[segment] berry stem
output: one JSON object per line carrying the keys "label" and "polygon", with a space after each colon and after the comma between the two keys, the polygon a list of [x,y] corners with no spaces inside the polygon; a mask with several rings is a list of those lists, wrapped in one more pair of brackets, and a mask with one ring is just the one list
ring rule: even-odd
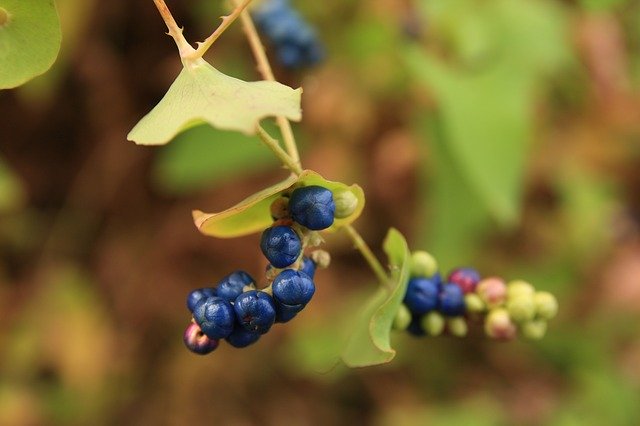
{"label": "berry stem", "polygon": [[219,37],[240,15],[251,2],[253,0],[245,0],[242,2],[238,1],[234,1],[235,7],[233,11],[227,16],[222,16],[222,22],[211,35],[202,42],[198,42],[198,48],[194,51],[195,58],[201,58],[211,46]]}
{"label": "berry stem", "polygon": [[[256,28],[250,15],[246,10],[243,10],[240,17],[243,28],[257,65],[257,69],[265,81],[276,81],[275,77],[268,59],[266,55],[265,49],[258,35]],[[277,116],[276,120],[281,132],[286,152],[301,168],[300,159],[294,135],[289,120],[283,116]],[[235,5],[239,4],[241,0],[234,0]]]}
{"label": "berry stem", "polygon": [[294,161],[292,157],[284,151],[280,145],[277,140],[272,137],[259,125],[257,125],[256,130],[258,135],[264,144],[282,161],[284,165],[297,175],[299,175],[303,172],[299,162]]}
{"label": "berry stem", "polygon": [[183,35],[183,29],[178,26],[164,0],[153,0],[168,29],[168,33],[174,40],[178,48],[180,56],[183,59],[193,54],[195,50],[186,40]]}
{"label": "berry stem", "polygon": [[343,226],[343,228],[354,244],[355,248],[358,249],[376,276],[380,284],[390,289],[391,285],[388,276],[384,268],[373,253],[370,248],[357,231],[350,225]]}

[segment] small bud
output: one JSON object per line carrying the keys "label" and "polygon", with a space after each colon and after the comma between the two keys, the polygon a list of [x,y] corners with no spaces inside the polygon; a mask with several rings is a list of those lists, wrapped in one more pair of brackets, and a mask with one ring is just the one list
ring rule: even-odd
{"label": "small bud", "polygon": [[323,242],[324,244],[324,239],[319,232],[314,231],[310,231],[308,235],[307,240],[307,245],[310,247],[315,247],[320,246]]}
{"label": "small bud", "polygon": [[508,298],[506,306],[511,317],[517,322],[526,322],[531,320],[535,317],[536,309],[533,294],[521,293],[516,293],[516,295]]}
{"label": "small bud", "polygon": [[274,220],[278,220],[288,218],[290,218],[290,214],[288,206],[289,198],[284,196],[280,196],[271,204],[270,209],[271,216]]}
{"label": "small bud", "polygon": [[322,269],[327,268],[330,264],[331,260],[331,256],[327,251],[323,250],[316,250],[310,253],[310,257],[317,267]]}
{"label": "small bud", "polygon": [[334,201],[335,205],[335,218],[345,218],[349,216],[354,213],[358,206],[358,198],[348,189],[344,189],[340,190],[336,190],[333,194]]}
{"label": "small bud", "polygon": [[487,305],[490,308],[501,306],[505,301],[507,294],[507,289],[505,281],[498,277],[492,277],[483,279],[479,282],[476,288],[476,292]]}
{"label": "small bud", "polygon": [[424,330],[431,336],[439,336],[444,331],[445,325],[445,319],[439,312],[433,311],[425,315],[422,319],[421,325]]}
{"label": "small bud", "polygon": [[486,311],[486,305],[478,294],[474,293],[470,293],[465,295],[465,299],[466,311],[474,313],[480,313]]}
{"label": "small bud", "polygon": [[412,319],[411,314],[408,308],[403,304],[401,304],[394,318],[393,325],[392,324],[393,329],[400,330],[405,330],[410,325]]}
{"label": "small bud", "polygon": [[534,340],[538,340],[544,337],[546,333],[547,327],[547,321],[540,319],[525,322],[521,327],[522,333],[526,338]]}
{"label": "small bud", "polygon": [[492,338],[502,340],[510,340],[516,337],[517,330],[515,325],[512,321],[507,310],[503,308],[496,308],[489,312],[485,320],[485,333]]}
{"label": "small bud", "polygon": [[542,292],[536,292],[534,296],[534,300],[536,309],[536,315],[541,318],[547,320],[555,317],[558,311],[558,304],[557,300],[554,295],[548,292],[540,291]]}
{"label": "small bud", "polygon": [[411,260],[411,277],[423,277],[430,278],[437,272],[438,268],[437,262],[432,255],[425,251],[416,251],[412,253]]}
{"label": "small bud", "polygon": [[449,331],[453,336],[458,337],[465,337],[468,332],[468,327],[466,319],[463,316],[451,318],[447,320],[447,327]]}
{"label": "small bud", "polygon": [[512,280],[507,285],[507,290],[508,298],[513,298],[519,295],[523,295],[532,296],[534,295],[535,291],[534,287],[529,283],[525,281],[521,280]]}

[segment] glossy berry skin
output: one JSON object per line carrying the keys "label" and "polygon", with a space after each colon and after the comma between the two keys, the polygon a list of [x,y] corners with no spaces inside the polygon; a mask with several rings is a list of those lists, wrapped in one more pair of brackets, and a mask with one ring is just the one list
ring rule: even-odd
{"label": "glossy berry skin", "polygon": [[474,292],[477,285],[481,278],[480,274],[474,268],[466,267],[461,267],[455,269],[450,272],[448,279],[448,283],[453,283],[459,286],[465,294]]}
{"label": "glossy berry skin", "polygon": [[191,352],[201,355],[208,354],[217,348],[219,344],[219,340],[215,339],[211,339],[205,335],[197,324],[191,323],[185,330],[183,337],[184,344]]}
{"label": "glossy berry skin", "polygon": [[237,320],[245,330],[262,334],[266,333],[274,323],[276,314],[274,299],[268,294],[261,291],[252,290],[239,295],[235,302],[233,308],[234,308]]}
{"label": "glossy berry skin", "polygon": [[304,309],[305,305],[301,304],[297,305],[289,305],[281,303],[276,301],[276,318],[275,323],[284,323],[289,321],[295,317],[298,313]]}
{"label": "glossy berry skin", "polygon": [[446,316],[456,316],[463,315],[465,312],[464,294],[462,290],[458,285],[451,283],[443,284],[442,290],[439,296],[440,302],[440,312]]}
{"label": "glossy berry skin", "polygon": [[258,341],[261,335],[260,333],[248,331],[244,329],[241,325],[237,323],[233,331],[225,340],[232,346],[238,348],[243,348],[248,346]]}
{"label": "glossy berry skin", "polygon": [[226,299],[214,296],[202,299],[197,303],[193,312],[193,318],[206,336],[212,339],[221,339],[227,337],[233,330],[235,319],[233,307]]}
{"label": "glossy berry skin", "polygon": [[298,188],[292,192],[289,203],[289,207],[293,220],[311,230],[322,230],[328,228],[333,224],[335,215],[335,205],[332,192],[328,189],[323,187],[314,185]]}
{"label": "glossy berry skin", "polygon": [[194,311],[196,305],[201,299],[209,297],[216,296],[216,292],[217,292],[215,288],[201,288],[191,291],[188,295],[186,300],[186,304],[190,312]]}
{"label": "glossy berry skin", "polygon": [[306,305],[311,299],[315,291],[315,285],[309,276],[303,272],[291,269],[286,269],[279,274],[273,281],[272,286],[273,296],[276,301],[288,305]]}
{"label": "glossy berry skin", "polygon": [[305,256],[304,258],[303,256],[302,264],[299,270],[299,271],[303,272],[307,275],[312,279],[314,278],[315,273],[316,269],[316,265],[314,261],[309,258]]}
{"label": "glossy berry skin", "polygon": [[272,265],[277,268],[284,268],[294,263],[297,259],[301,252],[302,246],[299,236],[291,227],[282,225],[268,228],[262,234],[260,245],[262,252]]}
{"label": "glossy berry skin", "polygon": [[403,302],[414,315],[421,315],[438,308],[439,299],[438,297],[441,287],[441,277],[437,274],[430,278],[418,277],[410,279]]}
{"label": "glossy berry skin", "polygon": [[253,279],[249,274],[240,270],[232,273],[225,277],[218,283],[217,292],[217,296],[223,298],[229,302],[233,303],[238,296],[242,293],[245,286],[252,285],[256,282]]}

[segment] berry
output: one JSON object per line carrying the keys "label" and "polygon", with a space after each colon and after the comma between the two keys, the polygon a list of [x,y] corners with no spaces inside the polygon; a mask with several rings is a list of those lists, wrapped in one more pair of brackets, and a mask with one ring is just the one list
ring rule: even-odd
{"label": "berry", "polygon": [[426,334],[424,329],[422,325],[423,317],[418,315],[414,315],[411,320],[406,330],[413,336],[418,337],[424,336]]}
{"label": "berry", "polygon": [[290,198],[289,207],[293,220],[311,230],[322,230],[328,228],[333,224],[335,215],[335,205],[332,192],[329,189],[319,186],[314,185],[305,187],[298,188],[293,191]]}
{"label": "berry", "polygon": [[534,296],[534,301],[536,308],[536,315],[541,318],[547,320],[555,317],[558,311],[558,303],[556,299],[552,294],[547,292],[542,291],[540,292],[536,292]]}
{"label": "berry", "polygon": [[232,346],[238,348],[243,348],[248,346],[254,343],[259,339],[261,335],[260,333],[248,331],[243,328],[240,324],[236,324],[236,326],[231,334],[224,339]]}
{"label": "berry", "polygon": [[437,262],[432,255],[425,251],[416,251],[412,253],[411,260],[411,276],[416,277],[422,277],[429,278],[433,276],[437,272],[438,268]]}
{"label": "berry", "polygon": [[467,312],[479,313],[483,312],[487,309],[485,304],[478,294],[474,293],[469,293],[464,296],[464,301]]}
{"label": "berry", "polygon": [[401,304],[394,318],[392,325],[393,329],[401,330],[405,330],[410,325],[411,321],[411,313],[405,304]]}
{"label": "berry", "polygon": [[450,318],[447,322],[447,328],[450,334],[456,337],[465,337],[468,332],[468,327],[466,319],[463,317],[456,317]]}
{"label": "berry", "polygon": [[465,294],[474,292],[477,285],[481,278],[479,273],[475,269],[468,267],[455,268],[450,274],[449,273],[448,282],[453,283],[459,286]]}
{"label": "berry", "polygon": [[186,300],[186,304],[190,312],[194,313],[193,312],[197,303],[204,298],[215,296],[217,292],[215,288],[201,288],[191,291],[188,295]]}
{"label": "berry", "polygon": [[443,287],[439,296],[440,312],[446,316],[456,316],[463,315],[465,311],[464,294],[461,288],[455,284],[447,283]]}
{"label": "berry", "polygon": [[422,318],[421,323],[422,328],[431,336],[439,336],[444,331],[445,323],[444,317],[439,313],[435,311],[430,312]]}
{"label": "berry", "polygon": [[290,269],[286,269],[279,274],[274,280],[272,284],[273,297],[279,302],[288,305],[306,305],[311,299],[315,291],[315,285],[309,276],[303,272]]}
{"label": "berry", "polygon": [[483,279],[479,282],[476,288],[476,292],[487,305],[489,308],[501,306],[505,301],[507,294],[507,288],[504,280],[498,277],[492,277]]}
{"label": "berry", "polygon": [[485,333],[492,338],[502,340],[510,340],[516,337],[517,330],[515,324],[513,323],[507,310],[503,308],[496,308],[489,312],[485,319],[485,325],[484,323]]}
{"label": "berry", "polygon": [[295,305],[288,305],[280,302],[276,302],[275,307],[276,305],[276,317],[275,322],[280,323],[284,323],[289,321],[295,317],[298,313],[304,309],[305,305],[301,304]]}
{"label": "berry", "polygon": [[274,323],[276,314],[275,310],[275,306],[272,296],[262,291],[252,290],[239,295],[236,300],[233,307],[238,321],[245,330],[262,334],[266,333]]}
{"label": "berry", "polygon": [[525,295],[529,297],[533,297],[535,290],[533,286],[527,282],[522,280],[516,280],[510,281],[507,285],[507,297],[511,298],[515,297],[519,295]]}
{"label": "berry", "polygon": [[440,276],[436,274],[433,278],[425,278],[421,277],[413,278],[409,281],[406,293],[403,302],[413,314],[420,315],[424,314],[438,307],[438,296],[441,286]]}
{"label": "berry", "polygon": [[243,292],[245,286],[254,287],[254,279],[246,272],[240,270],[232,273],[225,277],[218,283],[217,292],[217,296],[223,298],[229,302],[233,303],[238,296]]}
{"label": "berry", "polygon": [[314,277],[316,269],[316,265],[314,261],[310,258],[305,256],[304,258],[303,256],[302,264],[299,270],[300,272],[304,272],[307,275],[312,279]]}
{"label": "berry", "polygon": [[333,194],[335,206],[335,218],[344,218],[348,217],[354,213],[358,207],[359,201],[355,194],[351,190],[347,189],[342,189],[334,192]]}
{"label": "berry", "polygon": [[184,344],[189,350],[197,354],[204,355],[210,353],[218,347],[219,343],[219,339],[211,339],[205,335],[197,324],[191,323],[185,330],[183,337]]}
{"label": "berry", "polygon": [[507,299],[506,307],[511,317],[517,322],[524,322],[532,320],[534,318],[536,311],[535,303],[533,294],[521,293]]}
{"label": "berry", "polygon": [[219,297],[214,296],[202,299],[197,303],[193,312],[193,318],[207,336],[212,339],[219,339],[227,337],[233,330],[235,319],[233,308],[231,304],[226,300]]}
{"label": "berry", "polygon": [[538,340],[544,337],[546,333],[547,327],[547,321],[540,319],[529,321],[522,324],[522,333],[526,338],[534,340]]}
{"label": "berry", "polygon": [[275,268],[284,268],[294,263],[297,259],[301,252],[302,246],[300,239],[295,231],[290,226],[280,226],[268,227],[263,233],[261,239],[260,246],[264,255]]}

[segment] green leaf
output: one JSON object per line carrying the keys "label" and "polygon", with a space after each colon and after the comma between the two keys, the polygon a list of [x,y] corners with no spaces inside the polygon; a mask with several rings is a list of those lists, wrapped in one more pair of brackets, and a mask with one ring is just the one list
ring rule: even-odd
{"label": "green leaf", "polygon": [[365,305],[342,354],[342,360],[348,367],[362,367],[386,363],[394,358],[396,351],[391,347],[390,338],[393,321],[405,295],[410,273],[410,254],[408,246],[402,234],[395,229],[391,228],[386,236],[383,246],[390,262],[391,278],[388,287],[381,287],[373,294]]}
{"label": "green leaf", "polygon": [[298,186],[320,185],[327,188],[334,192],[340,190],[351,190],[358,199],[358,206],[350,216],[335,220],[333,225],[328,229],[333,231],[354,221],[359,217],[364,207],[365,201],[363,189],[356,184],[349,186],[339,182],[328,181],[314,171],[306,170],[298,177],[292,175],[285,180],[250,196],[236,205],[220,213],[207,213],[197,210],[193,212],[194,221],[198,229],[204,234],[220,238],[232,238],[262,231],[273,223],[270,212],[270,206],[280,195],[289,191]]}
{"label": "green leaf", "polygon": [[61,34],[59,20],[53,0],[0,0],[0,89],[12,88],[18,86],[43,73],[51,67],[57,56],[61,42]]}
{"label": "green leaf", "polygon": [[254,134],[256,126],[260,119],[269,116],[284,116],[291,120],[297,121],[301,120],[300,99],[302,89],[294,89],[273,81],[246,82],[223,74],[200,58],[189,62],[183,69],[160,102],[130,131],[127,138],[140,145],[161,145],[167,143],[180,132],[201,123],[208,123],[217,129],[239,131],[246,134]]}

